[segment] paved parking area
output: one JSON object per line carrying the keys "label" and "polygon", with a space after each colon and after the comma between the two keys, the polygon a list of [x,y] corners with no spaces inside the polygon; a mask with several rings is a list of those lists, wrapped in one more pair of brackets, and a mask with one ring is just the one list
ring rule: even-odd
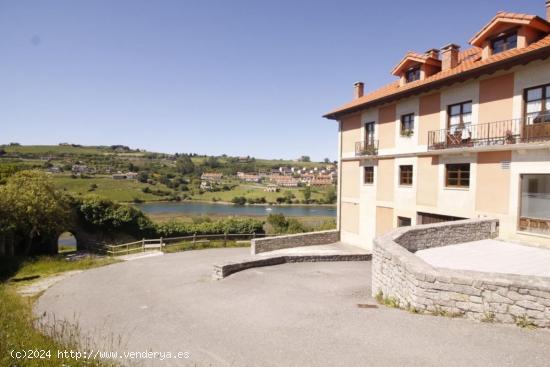
{"label": "paved parking area", "polygon": [[[252,269],[237,273],[221,281],[211,280],[212,264],[227,260],[239,259],[248,254],[249,249],[220,249],[184,252],[120,263],[90,270],[61,281],[45,292],[36,305],[36,313],[53,313],[58,318],[78,321],[83,337],[87,334],[103,347],[127,351],[186,351],[191,354],[189,360],[142,361],[144,366],[350,366],[547,366],[550,359],[550,332],[546,330],[527,330],[512,326],[475,323],[467,320],[411,314],[405,311],[386,308],[359,308],[358,304],[374,305],[370,287],[370,262],[298,263]],[[109,336],[120,337],[122,342],[109,345]]]}
{"label": "paved parking area", "polygon": [[489,272],[539,276],[546,277],[550,277],[550,249],[533,247],[497,240],[487,239],[472,242],[428,249],[416,252],[415,254],[431,265],[438,267]]}

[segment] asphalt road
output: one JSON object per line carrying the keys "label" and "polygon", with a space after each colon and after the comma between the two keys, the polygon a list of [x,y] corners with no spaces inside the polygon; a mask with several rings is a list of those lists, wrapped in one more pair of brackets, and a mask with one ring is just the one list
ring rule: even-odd
{"label": "asphalt road", "polygon": [[510,366],[548,366],[550,362],[550,331],[521,329],[514,326],[477,323],[467,320],[414,314],[381,306],[377,308],[359,308],[357,304],[375,304],[370,291],[370,262],[300,263],[253,269],[237,273],[221,281],[214,281],[210,279],[212,263],[248,256],[248,249],[218,249],[186,252],[126,262],[87,271],[62,281],[51,288],[38,300],[35,312],[78,323],[82,338],[89,336],[94,344],[106,350],[113,349],[120,351],[189,352],[189,359],[141,359],[122,359],[134,365],[213,366]]}

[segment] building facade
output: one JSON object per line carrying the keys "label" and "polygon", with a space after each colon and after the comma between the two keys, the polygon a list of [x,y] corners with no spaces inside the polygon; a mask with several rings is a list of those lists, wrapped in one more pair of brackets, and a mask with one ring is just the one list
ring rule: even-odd
{"label": "building facade", "polygon": [[546,1],[546,17],[500,12],[470,40],[470,47],[464,50],[454,44],[422,53],[408,52],[392,71],[396,78],[394,82],[370,93],[363,95],[363,83],[354,84],[354,100],[324,115],[339,123],[338,224],[343,241],[371,249],[373,238],[396,227],[467,218],[490,217],[500,219],[500,235],[504,238],[550,245],[550,2]]}

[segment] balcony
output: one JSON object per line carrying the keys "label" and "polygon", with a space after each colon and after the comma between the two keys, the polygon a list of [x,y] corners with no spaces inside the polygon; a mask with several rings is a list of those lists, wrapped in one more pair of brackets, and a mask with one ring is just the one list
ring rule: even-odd
{"label": "balcony", "polygon": [[547,141],[550,141],[550,114],[547,114],[534,117],[523,118],[478,124],[465,124],[446,129],[430,131],[428,133],[428,150],[436,150],[457,148],[478,147],[485,147],[489,146]]}
{"label": "balcony", "polygon": [[378,153],[378,140],[372,140],[356,142],[355,145],[355,156],[370,156],[377,155]]}

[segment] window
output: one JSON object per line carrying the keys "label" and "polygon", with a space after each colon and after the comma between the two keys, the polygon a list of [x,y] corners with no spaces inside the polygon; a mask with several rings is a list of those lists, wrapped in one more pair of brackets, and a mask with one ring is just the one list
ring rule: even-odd
{"label": "window", "polygon": [[516,32],[510,33],[502,35],[492,40],[491,42],[492,54],[496,54],[512,49],[517,48],[517,34]]}
{"label": "window", "polygon": [[446,164],[446,187],[455,187],[468,188],[470,179],[470,163],[466,164]]}
{"label": "window", "polygon": [[369,123],[365,123],[365,141],[367,145],[371,145],[374,143],[375,129],[375,122],[367,122]]}
{"label": "window", "polygon": [[449,221],[453,221],[465,219],[466,218],[463,218],[451,216],[442,215],[430,213],[417,212],[417,224],[431,224],[445,222]]}
{"label": "window", "polygon": [[364,184],[373,184],[374,180],[374,169],[371,165],[371,167],[364,167]]}
{"label": "window", "polygon": [[411,136],[414,130],[414,114],[406,114],[401,117],[401,136]]}
{"label": "window", "polygon": [[419,66],[408,69],[405,73],[405,78],[407,83],[415,81],[420,79],[420,68]]}
{"label": "window", "polygon": [[411,165],[402,165],[404,166],[400,166],[400,185],[405,185],[409,186],[413,184],[413,166]]}
{"label": "window", "polygon": [[550,174],[525,174],[521,176],[521,193],[520,216],[520,221],[519,226],[520,230],[550,234]]}
{"label": "window", "polygon": [[411,218],[397,216],[398,222],[398,227],[412,226],[411,225]]}
{"label": "window", "polygon": [[469,127],[471,123],[472,109],[472,101],[468,101],[448,106],[448,115],[449,117],[448,122],[448,126],[452,133],[458,130],[462,130]]}
{"label": "window", "polygon": [[531,125],[535,123],[550,122],[550,85],[542,86],[528,89],[525,91],[526,109],[526,120],[528,125]]}

